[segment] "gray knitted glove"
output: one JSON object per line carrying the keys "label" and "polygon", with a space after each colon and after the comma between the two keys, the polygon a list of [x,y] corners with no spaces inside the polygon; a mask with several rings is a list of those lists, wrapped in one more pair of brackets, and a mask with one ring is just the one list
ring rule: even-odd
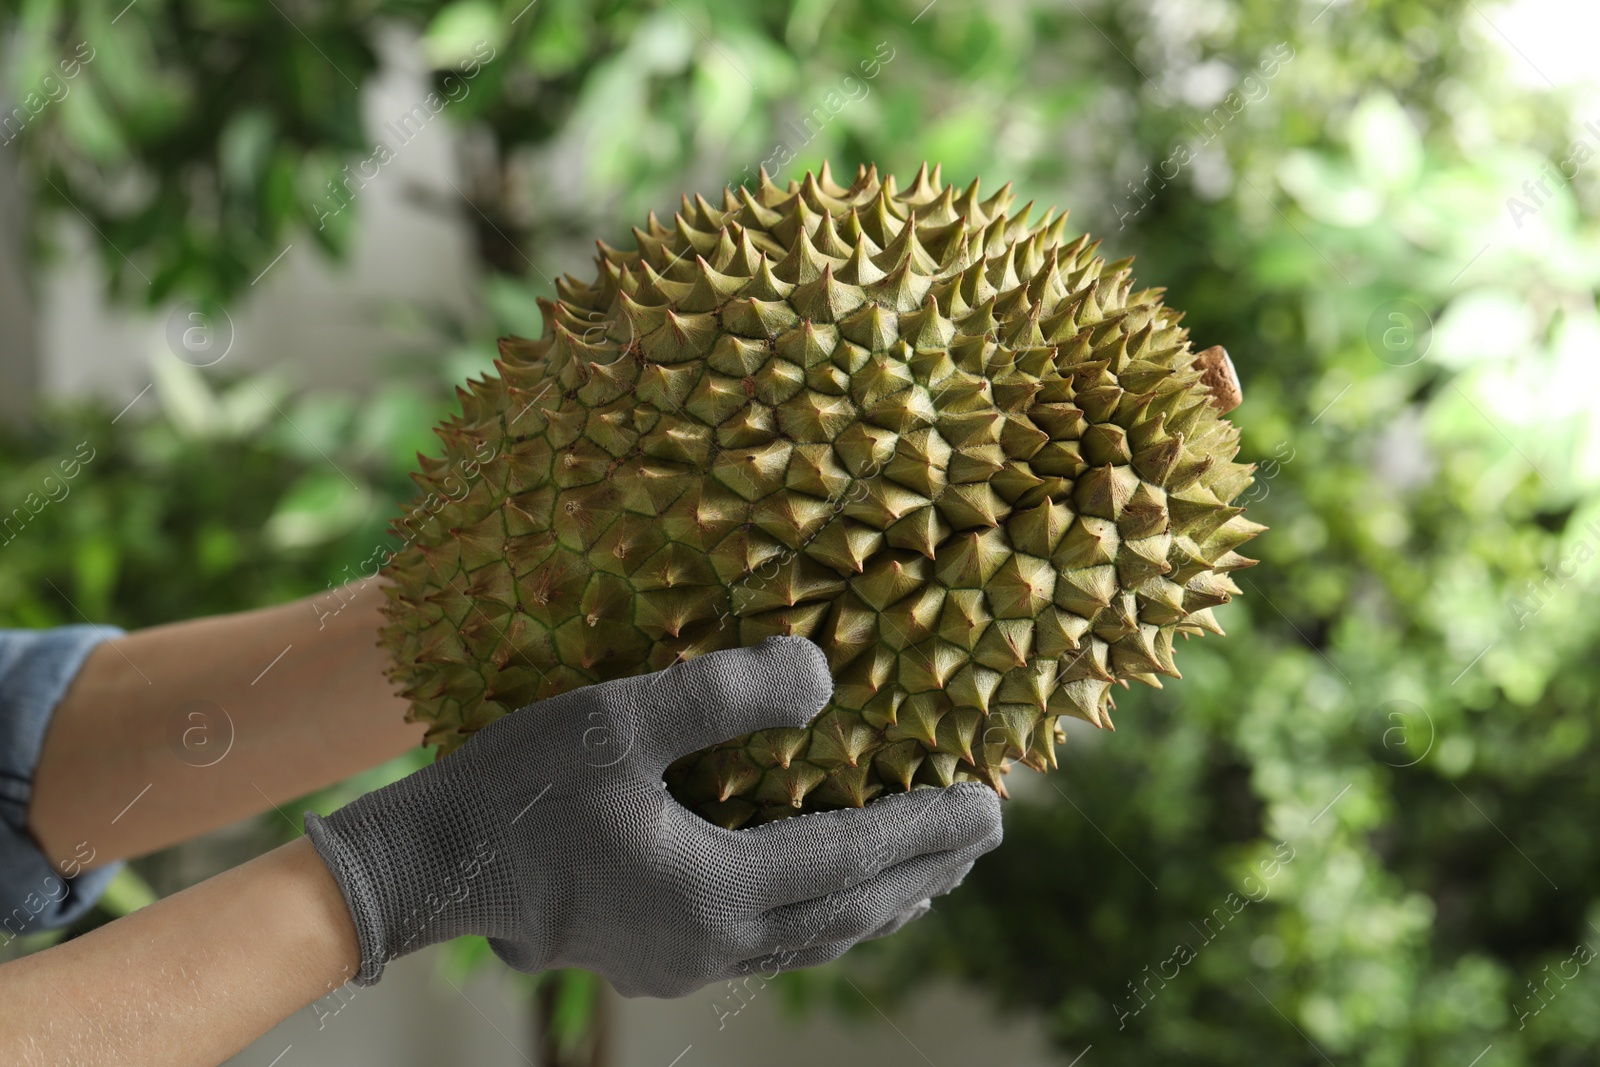
{"label": "gray knitted glove", "polygon": [[324,818],[306,813],[307,832],[340,885],[358,933],[362,957],[357,985],[376,983],[387,960],[457,935],[486,935],[498,957],[521,972],[575,965],[599,973],[625,996],[679,997],[717,980],[815,965],[836,958],[861,939],[890,933],[927,910],[929,899],[958,885],[977,857],[1001,841],[999,798],[986,786],[971,783],[880,798],[865,807],[794,817],[739,831],[725,831],[687,810],[668,795],[661,774],[678,756],[760,728],[803,726],[824,706],[833,689],[822,651],[802,638],[770,638],[757,646],[703,655],[660,672],[596,685],[529,706],[483,729],[455,753]]}

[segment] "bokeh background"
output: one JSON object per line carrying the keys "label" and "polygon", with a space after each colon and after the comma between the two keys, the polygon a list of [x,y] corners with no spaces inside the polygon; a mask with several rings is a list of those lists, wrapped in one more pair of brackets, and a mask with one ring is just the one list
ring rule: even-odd
{"label": "bokeh background", "polygon": [[[410,487],[406,476],[463,379],[488,367],[498,333],[536,334],[553,277],[589,272],[593,238],[621,245],[645,216],[768,170],[781,184],[826,161],[846,177],[863,161],[908,175],[924,160],[1061,208],[1177,306],[1199,345],[1224,344],[1244,378],[1243,457],[1260,463],[1250,516],[1268,524],[1240,599],[1218,613],[1230,636],[1185,646],[1182,682],[1121,697],[1115,736],[1071,720],[1060,771],[1046,780],[1018,770],[1005,843],[926,919],[833,965],[742,994],[714,988],[680,1002],[623,1002],[583,974],[521,980],[464,943],[397,964],[382,987],[305,1011],[233,1061],[247,1065],[501,1063],[652,1065],[867,1063],[1439,1065],[1589,1064],[1600,1041],[1600,655],[1600,317],[1600,90],[1591,50],[1600,15],[1580,2],[1173,0],[934,0],[452,0],[6,0],[0,27],[0,508],[23,507],[65,457],[92,455],[60,492],[0,539],[0,626],[46,626],[89,617],[129,628],[311,595],[352,577]],[[292,830],[275,814],[134,864],[88,923],[100,922],[271,846]],[[421,755],[285,809],[328,808],[425,760]]]}

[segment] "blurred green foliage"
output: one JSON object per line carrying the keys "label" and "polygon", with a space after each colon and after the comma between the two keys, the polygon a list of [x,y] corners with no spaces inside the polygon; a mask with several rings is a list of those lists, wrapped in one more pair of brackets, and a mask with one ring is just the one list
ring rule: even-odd
{"label": "blurred green foliage", "polygon": [[[386,509],[410,493],[408,474],[417,449],[429,447],[428,427],[448,409],[440,391],[393,383],[364,398],[305,392],[291,399],[280,380],[247,377],[218,390],[199,371],[173,359],[148,392],[121,419],[97,404],[58,408],[25,429],[12,428],[0,443],[0,498],[29,518],[7,527],[6,566],[0,570],[0,623],[10,626],[44,626],[91,620],[132,628],[312,595],[355,577],[342,571],[385,537]],[[77,456],[84,459],[74,477],[66,477],[59,461]]]}
{"label": "blurred green foliage", "polygon": [[[770,167],[781,181],[826,158],[844,175],[864,160],[907,172],[925,157],[1064,207],[1181,309],[1196,341],[1228,347],[1245,382],[1244,457],[1263,463],[1250,514],[1269,525],[1241,599],[1219,614],[1230,636],[1189,643],[1178,657],[1185,680],[1121,700],[1114,737],[1073,730],[1056,776],[1017,783],[1004,845],[926,919],[830,968],[782,979],[795,1002],[866,1006],[843,973],[881,1004],[934,975],[954,975],[1000,1006],[1042,1011],[1067,1063],[1090,1044],[1095,1064],[1471,1064],[1578,1064],[1600,1044],[1600,998],[1579,946],[1600,945],[1599,788],[1600,624],[1591,608],[1600,555],[1600,329],[1594,168],[1530,201],[1522,186],[1586,135],[1562,93],[1521,88],[1487,10],[1461,0],[1284,5],[1258,0],[1053,6],[826,0],[749,4],[728,0],[257,4],[32,0],[14,16],[10,92],[22,95],[82,39],[97,49],[64,99],[42,110],[22,138],[40,203],[94,222],[112,282],[129,298],[232,297],[297,229],[311,228],[337,252],[362,206],[315,230],[324,184],[383,134],[362,124],[355,88],[373,73],[380,25],[411,32],[444,94],[483,42],[495,54],[447,111],[462,133],[460,218],[476,232],[485,304],[503,329],[538,330],[530,299],[596,235],[618,244],[645,212]],[[277,384],[168,375],[161,418],[90,411],[53,416],[4,444],[0,492],[18,501],[83,439],[98,450],[71,490],[4,550],[0,600],[8,625],[46,625],[86,616],[132,626],[314,593],[367,553],[397,498],[421,431],[448,407],[441,387],[488,355],[479,337],[438,375],[408,386],[386,376],[366,398],[290,394]]]}

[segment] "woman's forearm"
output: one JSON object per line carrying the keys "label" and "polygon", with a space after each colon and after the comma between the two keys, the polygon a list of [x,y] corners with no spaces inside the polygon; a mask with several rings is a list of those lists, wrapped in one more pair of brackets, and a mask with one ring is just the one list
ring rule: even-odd
{"label": "woman's forearm", "polygon": [[103,1063],[209,1065],[221,1062],[297,1010],[344,984],[359,966],[361,950],[339,888],[307,839],[303,838],[69,942],[0,967],[7,1023],[0,1027],[0,1062],[22,1066]]}
{"label": "woman's forearm", "polygon": [[398,755],[421,742],[423,726],[404,722],[405,700],[395,695],[383,673],[388,657],[376,645],[383,596],[377,580],[321,596],[265,609],[175,623],[130,633],[95,648],[57,707],[35,775],[28,821],[46,856],[64,872],[148,853],[286,802]]}

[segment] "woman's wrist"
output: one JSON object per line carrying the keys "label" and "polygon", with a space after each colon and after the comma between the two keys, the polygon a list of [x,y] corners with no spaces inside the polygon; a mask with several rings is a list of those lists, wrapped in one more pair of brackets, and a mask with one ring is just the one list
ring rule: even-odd
{"label": "woman's wrist", "polygon": [[275,877],[281,878],[287,897],[303,905],[304,926],[294,926],[308,972],[320,979],[313,1000],[356,976],[361,960],[359,941],[348,907],[338,884],[308,838],[303,836],[267,855],[277,857]]}
{"label": "woman's wrist", "polygon": [[[298,1010],[329,995],[355,975],[360,962],[356,936],[339,889],[308,840],[301,838],[68,942],[0,967],[0,995],[6,997],[8,1024],[0,1029],[0,1062],[24,1064],[127,1062],[197,1067],[221,1062]],[[94,1026],[58,1025],[54,1020],[80,1017],[94,1020]]]}

